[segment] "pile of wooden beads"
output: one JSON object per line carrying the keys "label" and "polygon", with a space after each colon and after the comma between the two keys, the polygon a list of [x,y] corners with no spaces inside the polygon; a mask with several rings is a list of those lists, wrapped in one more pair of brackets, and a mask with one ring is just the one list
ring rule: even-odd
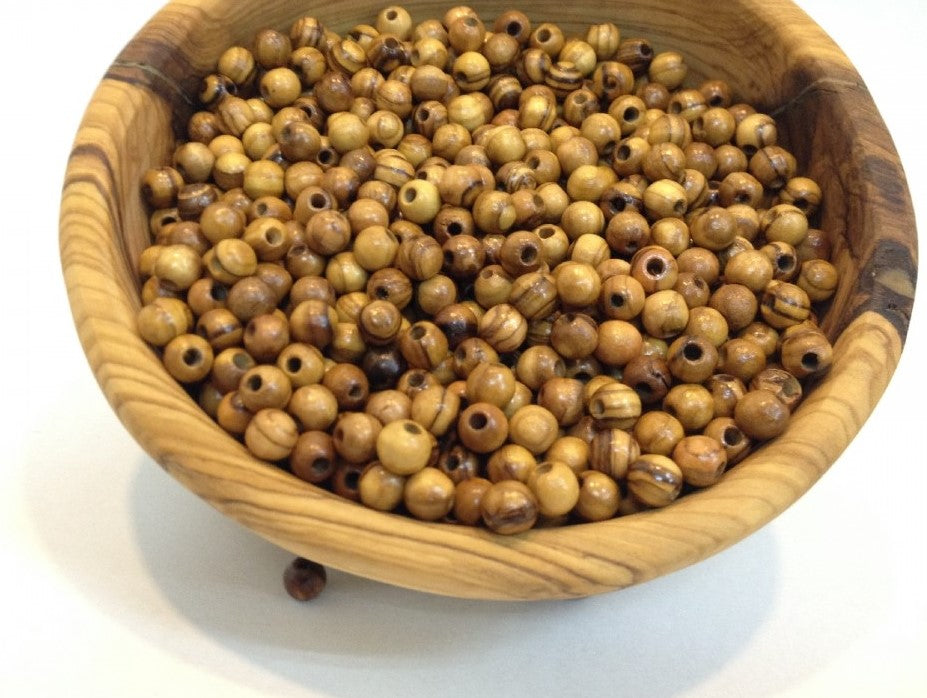
{"label": "pile of wooden beads", "polygon": [[257,34],[251,47],[231,46],[203,82],[200,110],[188,121],[188,141],[175,148],[172,165],[149,170],[141,188],[151,208],[152,245],[141,254],[142,302],[137,324],[142,337],[161,351],[165,367],[219,424],[255,454],[305,480],[380,510],[516,533],[536,525],[601,520],[669,503],[690,490],[713,484],[758,443],[781,434],[803,391],[800,380],[827,371],[833,350],[817,324],[813,304],[827,301],[838,285],[826,235],[811,224],[822,197],[816,182],[796,174],[796,158],[779,144],[775,120],[733,99],[728,84],[713,79],[688,87],[686,59],[602,22],[573,38],[551,23],[534,24],[520,11],[505,12],[489,27],[467,6],[415,24],[406,10],[393,6],[341,37],[308,16],[284,33],[270,28]]}

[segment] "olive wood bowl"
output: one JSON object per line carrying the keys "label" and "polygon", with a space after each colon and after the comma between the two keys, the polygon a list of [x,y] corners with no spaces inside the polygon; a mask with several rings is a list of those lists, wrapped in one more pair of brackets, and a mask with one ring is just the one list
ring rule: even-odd
{"label": "olive wood bowl", "polygon": [[[598,523],[539,529],[506,538],[483,529],[418,521],[365,508],[310,485],[255,458],[211,420],[164,370],[156,354],[139,338],[134,323],[140,304],[136,261],[149,240],[146,207],[140,195],[140,179],[147,168],[166,163],[192,109],[201,76],[211,71],[224,47],[249,41],[257,30],[270,26],[286,30],[297,16],[314,15],[337,32],[372,20],[380,6],[349,0],[330,2],[188,0],[169,4],[148,23],[115,60],[93,96],[76,137],[64,184],[60,223],[61,258],[75,324],[93,372],[119,418],[144,449],[177,480],[225,514],[291,552],[349,572],[396,585],[452,596],[492,599],[536,599],[578,597],[628,587],[704,559],[756,531],[799,498],[827,470],[864,423],[890,379],[901,353],[914,295],[916,263],[915,225],[904,175],[889,134],[860,76],[834,42],[803,12],[787,0],[732,0],[691,3],[672,0],[618,0],[614,2],[534,0],[527,6],[532,21],[551,20],[576,33],[592,22],[615,21],[625,37],[648,37],[656,50],[681,50],[691,67],[690,82],[713,76],[729,81],[737,97],[777,116],[783,140],[798,157],[800,171],[819,181],[825,194],[820,226],[831,235],[841,281],[822,326],[835,345],[835,363],[794,415],[786,432],[727,472],[719,484],[681,498],[671,506]],[[442,16],[449,3],[411,0],[405,4],[416,20]],[[490,22],[511,4],[479,0],[470,3]]]}

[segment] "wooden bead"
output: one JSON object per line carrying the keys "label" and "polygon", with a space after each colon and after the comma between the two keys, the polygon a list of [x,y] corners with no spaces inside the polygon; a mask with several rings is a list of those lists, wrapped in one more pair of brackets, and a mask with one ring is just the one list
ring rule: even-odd
{"label": "wooden bead", "polygon": [[493,484],[483,495],[480,506],[482,518],[486,526],[496,534],[511,535],[526,531],[534,526],[539,512],[537,500],[528,486],[516,480],[504,480]]}
{"label": "wooden bead", "polygon": [[789,410],[773,393],[767,390],[760,389],[747,392],[738,402],[735,408],[733,416],[737,426],[749,437],[760,441],[772,438],[781,434],[787,426],[789,417]]}
{"label": "wooden bead", "polygon": [[366,506],[379,511],[393,511],[403,500],[403,494],[406,483],[406,477],[392,472],[377,462],[373,462],[363,470],[358,481],[358,492],[359,500]]}
{"label": "wooden bead", "polygon": [[764,321],[775,328],[780,329],[801,323],[809,317],[811,301],[807,293],[800,286],[779,280],[770,281],[764,290],[759,306],[760,311]]}
{"label": "wooden bead", "polygon": [[454,392],[443,386],[431,386],[415,394],[411,402],[410,415],[413,420],[422,426],[435,436],[443,436],[456,422],[460,410],[461,402],[460,397]]}
{"label": "wooden bead", "polygon": [[290,455],[297,441],[298,433],[295,421],[284,410],[273,408],[266,408],[258,411],[249,422],[244,434],[245,443],[249,450],[255,457],[270,461],[282,460]]}
{"label": "wooden bead", "polygon": [[164,297],[155,299],[140,310],[137,319],[137,326],[140,334],[145,341],[155,346],[164,346],[172,339],[187,332],[193,325],[193,318],[190,308],[183,301],[176,298],[169,298]]}
{"label": "wooden bead", "polygon": [[788,337],[783,340],[780,352],[783,368],[800,379],[826,371],[831,366],[833,359],[833,348],[825,336],[819,332],[805,332],[798,335]]}
{"label": "wooden bead", "polygon": [[750,250],[737,254],[728,260],[724,268],[724,279],[726,283],[737,283],[745,286],[755,293],[761,292],[773,278],[774,271],[772,263],[766,255],[761,250]]}
{"label": "wooden bead", "polygon": [[794,278],[799,270],[799,262],[798,255],[795,248],[787,243],[783,242],[774,242],[763,246],[760,250],[768,257],[773,267],[773,276],[775,280],[788,281]]}
{"label": "wooden bead", "polygon": [[549,379],[541,385],[538,391],[537,404],[551,412],[560,426],[571,426],[578,422],[583,413],[583,383],[575,379],[557,376]]}
{"label": "wooden bead", "polygon": [[491,363],[481,363],[475,366],[466,378],[467,392],[467,398],[470,403],[485,402],[504,409],[515,393],[515,375],[509,367],[501,363],[493,362]]}
{"label": "wooden bead", "polygon": [[282,408],[287,405],[293,392],[291,384],[285,373],[275,366],[267,365],[258,365],[243,374],[238,389],[242,401],[245,407],[255,413],[263,408]]}
{"label": "wooden bead", "polygon": [[654,337],[662,339],[671,337],[683,331],[688,322],[689,312],[685,299],[681,294],[674,290],[669,289],[656,292],[646,297],[641,315],[641,321],[648,334]]}
{"label": "wooden bead", "polygon": [[800,288],[805,291],[811,301],[816,303],[829,299],[835,292],[839,279],[837,271],[833,264],[824,259],[809,259],[801,263],[797,283]]}
{"label": "wooden bead", "polygon": [[541,345],[537,345],[528,348],[520,355],[516,364],[516,373],[518,380],[525,384],[531,391],[536,391],[548,380],[555,377],[562,377],[565,372],[565,365],[560,354],[550,347]]}
{"label": "wooden bead", "polygon": [[372,460],[377,450],[378,441],[382,426],[378,420],[371,415],[363,412],[345,412],[336,420],[332,434],[333,446],[340,457],[349,463],[365,464]]}
{"label": "wooden bead", "polygon": [[749,339],[741,338],[734,338],[727,341],[719,348],[717,368],[722,373],[735,376],[745,383],[749,382],[753,377],[766,367],[766,356],[761,346]]}
{"label": "wooden bead", "polygon": [[396,265],[401,272],[411,279],[421,281],[432,278],[440,272],[443,264],[443,251],[435,239],[430,236],[420,235],[404,241],[400,244],[396,259]]}
{"label": "wooden bead", "polygon": [[287,411],[298,420],[303,429],[310,431],[315,430],[321,431],[325,430],[333,424],[338,412],[338,402],[333,392],[326,386],[319,384],[308,384],[295,390],[287,405]]}
{"label": "wooden bead", "polygon": [[632,257],[630,275],[639,283],[646,294],[650,294],[662,290],[672,289],[676,283],[678,275],[678,266],[674,257],[664,248],[654,245],[640,248]]}
{"label": "wooden bead", "polygon": [[407,479],[403,492],[403,501],[407,510],[416,518],[427,521],[436,521],[446,516],[453,508],[455,493],[455,485],[449,477],[436,468],[432,467],[427,467],[418,471]]}
{"label": "wooden bead", "polygon": [[358,324],[362,337],[366,343],[375,346],[382,346],[393,342],[400,333],[402,316],[397,307],[388,301],[382,300],[373,300],[364,306],[359,315]]}
{"label": "wooden bead", "polygon": [[666,360],[662,356],[639,354],[631,359],[624,367],[622,381],[635,391],[644,405],[651,405],[662,402],[674,380]]}
{"label": "wooden bead", "polygon": [[503,446],[492,454],[487,463],[487,476],[493,482],[499,482],[505,480],[516,480],[522,482],[526,482],[531,472],[537,464],[535,457],[529,450],[520,445],[510,443]]}
{"label": "wooden bead", "polygon": [[684,383],[700,383],[707,379],[714,373],[719,360],[719,352],[708,339],[695,335],[681,335],[669,347],[667,357],[667,364],[674,377]]}
{"label": "wooden bead", "polygon": [[516,410],[509,420],[508,437],[512,442],[524,447],[534,454],[538,455],[548,450],[558,436],[558,423],[553,414],[541,406],[528,404]]}
{"label": "wooden bead", "polygon": [[627,431],[620,429],[604,429],[597,432],[590,443],[590,468],[602,472],[617,481],[624,479],[627,473],[629,464],[637,459],[641,453],[638,443]]}
{"label": "wooden bead", "polygon": [[600,292],[600,307],[607,318],[617,320],[631,320],[639,315],[644,306],[645,294],[643,287],[636,279],[626,274],[617,274],[603,281]]}
{"label": "wooden bead", "polygon": [[658,454],[643,454],[629,466],[627,480],[628,492],[639,502],[649,507],[659,508],[667,505],[677,499],[681,491],[684,480],[683,471],[673,460],[664,455]]}
{"label": "wooden bead", "polygon": [[180,383],[194,383],[207,377],[211,371],[214,357],[213,349],[204,338],[196,334],[180,334],[169,341],[164,348],[162,360],[165,367],[172,377]]}
{"label": "wooden bead", "polygon": [[642,407],[640,398],[636,391],[623,383],[613,382],[602,386],[593,394],[588,404],[589,413],[601,427],[626,429],[631,429],[641,415]]}
{"label": "wooden bead", "polygon": [[500,304],[487,310],[479,322],[479,336],[498,352],[505,353],[514,351],[523,343],[527,334],[527,321],[514,307],[508,304]]}
{"label": "wooden bead", "polygon": [[477,337],[470,337],[461,341],[454,352],[455,371],[459,378],[466,379],[477,365],[487,362],[491,363],[498,362],[499,356],[495,349],[485,341]]}
{"label": "wooden bead", "polygon": [[791,412],[801,400],[803,391],[800,381],[794,375],[783,369],[772,367],[767,367],[755,375],[751,380],[749,385],[751,390],[763,389],[773,393]]}
{"label": "wooden bead", "polygon": [[592,305],[598,300],[601,289],[601,280],[592,265],[578,262],[568,262],[558,267],[556,275],[557,294],[564,305],[580,308]]}
{"label": "wooden bead", "polygon": [[638,442],[642,453],[658,454],[666,456],[670,455],[678,442],[685,436],[685,431],[681,422],[669,413],[658,410],[644,412],[634,426],[633,433],[634,437]]}
{"label": "wooden bead", "polygon": [[480,476],[459,481],[455,487],[454,505],[452,510],[454,520],[463,525],[476,526],[482,520],[481,509],[482,498],[492,485],[490,481]]}
{"label": "wooden bead", "polygon": [[470,450],[479,453],[489,453],[500,447],[505,441],[508,435],[509,428],[508,421],[501,409],[493,404],[482,402],[478,402],[468,406],[461,414],[458,421],[457,430],[462,443]]}
{"label": "wooden bead", "polygon": [[737,234],[737,226],[735,218],[727,209],[715,206],[703,210],[695,214],[689,221],[689,228],[691,239],[695,244],[710,250],[717,251],[727,247],[733,241]]}
{"label": "wooden bead", "polygon": [[720,442],[711,437],[703,435],[692,435],[682,439],[673,450],[672,458],[679,467],[687,484],[697,487],[705,487],[714,484],[719,480],[727,465],[727,454]]}
{"label": "wooden bead", "polygon": [[321,484],[330,479],[335,467],[335,452],[331,437],[326,431],[305,431],[299,435],[289,457],[289,464],[291,472],[301,479],[314,484]]}
{"label": "wooden bead", "polygon": [[721,346],[728,339],[729,333],[727,322],[721,312],[706,306],[690,307],[689,318],[684,334],[703,338],[716,348]]}
{"label": "wooden bead", "polygon": [[482,242],[473,236],[460,234],[449,238],[442,246],[444,257],[444,271],[451,277],[458,279],[472,279],[483,269],[485,262],[485,253]]}
{"label": "wooden bead", "polygon": [[723,284],[711,295],[709,306],[715,309],[723,315],[728,324],[730,330],[735,332],[745,327],[755,320],[758,307],[758,302],[755,295],[745,286],[738,284]]}
{"label": "wooden bead", "polygon": [[736,424],[731,417],[719,417],[714,419],[705,427],[703,434],[718,441],[725,450],[728,465],[733,465],[741,460],[749,453],[751,446],[751,441]]}
{"label": "wooden bead", "polygon": [[663,410],[677,418],[687,432],[700,431],[715,416],[713,396],[704,386],[696,384],[679,384],[672,387],[663,400]]}
{"label": "wooden bead", "polygon": [[538,503],[538,510],[541,515],[547,517],[558,517],[569,513],[576,505],[579,499],[579,483],[575,474],[566,464],[554,461],[546,461],[537,465],[530,475],[527,483]]}
{"label": "wooden bead", "polygon": [[376,438],[376,454],[379,461],[386,469],[395,474],[407,476],[417,472],[426,466],[431,458],[435,438],[419,424],[411,420],[400,420],[389,423],[382,428]]}
{"label": "wooden bead", "polygon": [[596,322],[587,314],[570,312],[559,315],[551,326],[549,341],[554,350],[562,357],[566,359],[582,359],[590,356],[596,349],[599,343],[600,334]]}
{"label": "wooden bead", "polygon": [[281,351],[288,345],[290,340],[288,319],[281,313],[270,313],[256,316],[249,321],[241,335],[246,350],[257,361],[263,363],[274,362]]}
{"label": "wooden bead", "polygon": [[366,376],[360,368],[354,365],[346,363],[338,363],[327,371],[323,377],[322,384],[329,389],[336,398],[339,408],[343,410],[354,410],[361,409],[369,396],[369,382]]}
{"label": "wooden bead", "polygon": [[587,442],[576,436],[562,436],[557,438],[544,455],[543,460],[561,462],[567,465],[577,476],[588,469],[588,459],[589,447]]}
{"label": "wooden bead", "polygon": [[616,482],[606,474],[596,471],[588,470],[579,474],[580,489],[575,511],[580,518],[586,521],[603,521],[614,517],[618,510],[621,498],[620,490]]}

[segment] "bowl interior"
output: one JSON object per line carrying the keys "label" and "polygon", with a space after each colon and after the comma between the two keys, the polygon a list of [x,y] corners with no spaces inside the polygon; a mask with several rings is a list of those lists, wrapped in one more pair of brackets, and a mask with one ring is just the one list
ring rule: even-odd
{"label": "bowl interior", "polygon": [[[254,459],[211,420],[165,372],[155,354],[135,335],[135,315],[139,306],[136,261],[149,242],[147,214],[138,186],[145,169],[167,161],[194,105],[200,77],[212,70],[219,55],[229,44],[246,43],[264,26],[285,29],[300,15],[314,15],[337,32],[372,20],[379,8],[356,2],[295,4],[285,0],[245,3],[199,0],[168,5],[122,51],[96,92],[76,139],[67,174],[61,212],[62,262],[75,322],[91,366],[117,414],[144,449],[188,488],[259,534],[293,552],[348,571],[403,586],[456,596],[531,599],[588,595],[640,582],[707,557],[754,531],[792,503],[817,480],[857,432],[887,384],[901,351],[914,292],[916,254],[913,215],[902,171],[888,133],[859,76],[833,42],[797,7],[782,0],[736,0],[705,5],[664,0],[564,3],[536,0],[527,9],[532,21],[556,20],[568,35],[598,21],[615,21],[625,37],[647,37],[657,51],[672,49],[685,54],[694,83],[709,76],[729,81],[738,99],[774,114],[802,172],[818,180],[826,195],[819,226],[831,236],[842,281],[822,326],[836,344],[835,364],[794,416],[786,434],[733,468],[718,485],[686,497],[667,508],[601,523],[535,530],[509,539],[476,529],[418,522],[351,504]],[[404,4],[416,20],[441,16],[449,5],[413,0]],[[488,22],[510,5],[476,1],[471,4]]]}

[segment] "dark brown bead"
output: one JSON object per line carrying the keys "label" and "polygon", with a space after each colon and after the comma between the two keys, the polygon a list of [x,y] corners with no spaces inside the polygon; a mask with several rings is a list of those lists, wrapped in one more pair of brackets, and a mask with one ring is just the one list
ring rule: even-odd
{"label": "dark brown bead", "polygon": [[448,238],[442,247],[444,259],[443,270],[452,277],[459,279],[469,279],[473,277],[483,268],[485,261],[485,254],[481,241],[470,235],[461,234]]}
{"label": "dark brown bead", "polygon": [[332,475],[331,482],[332,490],[339,496],[352,501],[360,501],[360,495],[359,491],[360,479],[367,465],[366,463],[361,463],[339,462],[336,467]]}
{"label": "dark brown bead", "polygon": [[284,587],[289,595],[298,601],[309,601],[317,597],[324,589],[327,579],[325,568],[319,564],[302,558],[297,558],[289,564],[284,573],[283,580]]}
{"label": "dark brown bead", "polygon": [[475,337],[478,330],[478,318],[468,306],[460,303],[453,303],[441,309],[433,318],[434,323],[445,338],[447,347],[452,350],[456,349],[461,342],[468,338]]}
{"label": "dark brown bead", "polygon": [[480,458],[474,453],[458,444],[453,446],[448,450],[441,453],[435,466],[456,484],[478,476],[480,471]]}
{"label": "dark brown bead", "polygon": [[363,408],[369,395],[369,382],[363,371],[356,365],[345,363],[339,363],[328,370],[322,380],[323,386],[329,389],[335,397],[340,410],[358,410]]}
{"label": "dark brown bead", "polygon": [[331,437],[326,431],[306,431],[300,435],[289,458],[290,468],[294,475],[305,481],[315,484],[320,484],[329,480],[335,468],[335,452]]}
{"label": "dark brown bead", "polygon": [[651,355],[643,355],[632,358],[625,366],[622,376],[622,382],[634,389],[644,405],[651,405],[660,403],[664,399],[672,384],[672,374],[666,361],[662,357]]}
{"label": "dark brown bead", "polygon": [[363,371],[368,378],[371,390],[380,391],[394,386],[399,378],[407,369],[407,365],[402,355],[394,345],[369,348],[364,354],[360,364]]}

